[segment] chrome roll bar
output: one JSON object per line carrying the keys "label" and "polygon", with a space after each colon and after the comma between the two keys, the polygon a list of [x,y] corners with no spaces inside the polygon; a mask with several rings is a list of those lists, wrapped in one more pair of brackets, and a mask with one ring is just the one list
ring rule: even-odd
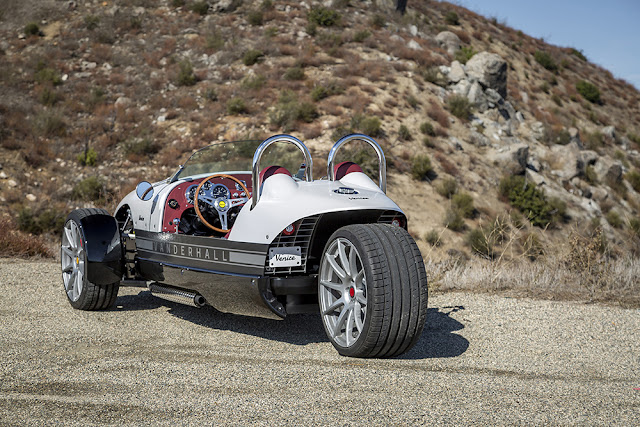
{"label": "chrome roll bar", "polygon": [[328,158],[328,171],[327,175],[331,181],[335,181],[334,161],[337,151],[346,143],[353,140],[359,140],[368,143],[377,152],[379,163],[379,188],[386,194],[386,160],[382,149],[378,143],[370,137],[362,134],[350,134],[339,139],[330,150]]}
{"label": "chrome roll bar", "polygon": [[259,145],[254,154],[252,164],[252,199],[251,210],[255,207],[260,197],[259,179],[260,167],[260,160],[265,150],[271,145],[277,142],[286,142],[294,144],[303,154],[305,159],[305,180],[309,182],[313,181],[312,174],[312,167],[313,167],[311,155],[307,147],[301,141],[294,137],[289,135],[275,135],[265,140]]}

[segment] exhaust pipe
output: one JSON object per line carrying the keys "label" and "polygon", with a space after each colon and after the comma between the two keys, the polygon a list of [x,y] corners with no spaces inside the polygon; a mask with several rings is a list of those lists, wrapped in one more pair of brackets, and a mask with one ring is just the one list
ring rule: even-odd
{"label": "exhaust pipe", "polygon": [[154,283],[149,285],[149,289],[154,296],[170,301],[192,306],[199,308],[206,304],[205,298],[201,295],[194,292]]}

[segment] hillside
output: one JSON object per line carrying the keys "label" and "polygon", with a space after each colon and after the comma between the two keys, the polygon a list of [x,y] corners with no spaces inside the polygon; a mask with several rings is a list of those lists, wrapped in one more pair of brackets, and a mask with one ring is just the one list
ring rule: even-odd
{"label": "hillside", "polygon": [[[5,256],[25,251],[46,252],[41,239],[54,238],[69,209],[85,206],[113,207],[138,181],[163,179],[195,149],[219,140],[266,137],[284,131],[305,140],[316,160],[314,176],[326,175],[326,155],[335,139],[352,130],[370,134],[384,146],[389,162],[389,195],[409,214],[409,228],[430,263],[469,259],[537,259],[550,254],[570,254],[588,246],[594,250],[579,262],[620,258],[640,250],[640,92],[588,60],[577,47],[556,47],[450,3],[410,1],[405,16],[395,13],[392,1],[337,0],[332,2],[210,0],[28,1],[11,0],[0,16],[0,196]],[[354,153],[361,161],[366,163],[366,155]]]}

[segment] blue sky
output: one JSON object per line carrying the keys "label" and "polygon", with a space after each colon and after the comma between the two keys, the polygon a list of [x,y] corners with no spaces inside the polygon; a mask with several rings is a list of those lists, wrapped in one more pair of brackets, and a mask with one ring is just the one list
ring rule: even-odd
{"label": "blue sky", "polygon": [[557,46],[572,47],[582,51],[589,60],[611,71],[615,77],[624,79],[640,90],[640,0],[610,0],[606,1],[586,0],[579,1],[559,0],[539,0],[533,1],[511,0],[453,0],[454,3],[488,17],[493,17],[513,28]]}

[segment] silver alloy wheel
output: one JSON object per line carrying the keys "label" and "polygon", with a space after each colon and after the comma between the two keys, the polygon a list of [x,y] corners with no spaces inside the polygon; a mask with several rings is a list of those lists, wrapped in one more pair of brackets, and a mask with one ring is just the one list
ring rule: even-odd
{"label": "silver alloy wheel", "polygon": [[62,238],[61,251],[61,262],[64,286],[69,299],[73,302],[78,301],[82,292],[86,272],[85,263],[85,252],[83,248],[81,231],[75,221],[70,220],[65,224]]}
{"label": "silver alloy wheel", "polygon": [[348,239],[338,237],[334,240],[327,249],[324,255],[320,271],[319,285],[319,295],[321,314],[327,331],[332,341],[343,347],[350,347],[356,343],[363,330],[367,311],[366,281],[364,267],[358,251]]}

